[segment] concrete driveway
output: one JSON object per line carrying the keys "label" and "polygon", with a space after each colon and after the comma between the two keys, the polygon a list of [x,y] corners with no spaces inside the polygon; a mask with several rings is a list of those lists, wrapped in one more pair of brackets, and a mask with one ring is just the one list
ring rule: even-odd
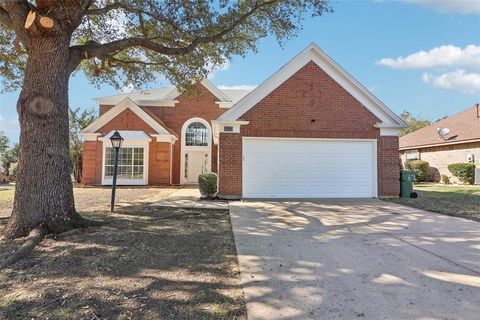
{"label": "concrete driveway", "polygon": [[257,201],[231,202],[230,209],[247,305],[249,319],[449,319],[480,319],[480,223],[440,215],[377,200],[326,200],[317,202],[302,201],[280,202]]}

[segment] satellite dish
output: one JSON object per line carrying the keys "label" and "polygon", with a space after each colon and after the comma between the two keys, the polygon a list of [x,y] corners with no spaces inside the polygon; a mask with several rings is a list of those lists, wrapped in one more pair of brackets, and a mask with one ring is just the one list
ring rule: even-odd
{"label": "satellite dish", "polygon": [[440,137],[445,140],[446,140],[446,136],[450,133],[450,129],[445,127],[443,128],[437,128],[437,132],[439,136]]}

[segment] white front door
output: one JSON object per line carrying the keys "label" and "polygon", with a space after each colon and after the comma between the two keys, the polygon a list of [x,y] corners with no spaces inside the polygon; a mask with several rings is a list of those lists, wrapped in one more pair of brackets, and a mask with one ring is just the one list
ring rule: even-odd
{"label": "white front door", "polygon": [[187,176],[187,183],[198,183],[198,176],[206,171],[206,153],[199,151],[189,151],[186,158]]}

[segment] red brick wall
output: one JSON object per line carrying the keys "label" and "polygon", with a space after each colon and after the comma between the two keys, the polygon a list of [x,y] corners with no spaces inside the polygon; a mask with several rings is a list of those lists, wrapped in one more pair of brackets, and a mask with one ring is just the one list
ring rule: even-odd
{"label": "red brick wall", "polygon": [[240,134],[220,133],[219,176],[219,194],[226,196],[241,196],[242,192],[242,139]]}
{"label": "red brick wall", "polygon": [[102,163],[102,142],[94,141],[84,141],[83,144],[83,158],[82,179],[82,183],[88,185],[99,184],[101,183]]}
{"label": "red brick wall", "polygon": [[170,184],[170,153],[171,147],[170,143],[166,142],[156,142],[156,138],[153,138],[149,145],[149,176],[148,183],[153,185],[164,184]]}
{"label": "red brick wall", "polygon": [[400,162],[398,149],[399,147],[399,141],[398,137],[390,136],[383,136],[378,139],[377,146],[378,185],[378,190],[379,196],[398,196],[400,192],[400,184],[399,180],[400,170]]}
{"label": "red brick wall", "polygon": [[[242,167],[241,141],[241,136],[277,137],[316,138],[352,138],[379,139],[378,152],[381,157],[379,161],[379,195],[398,195],[398,137],[380,138],[380,130],[373,125],[381,121],[314,63],[310,62],[263,99],[255,106],[243,115],[240,119],[250,121],[248,125],[241,127],[241,134],[223,134],[220,138],[220,145],[224,146],[235,140],[235,150],[229,149],[230,154],[226,155],[225,150],[220,149],[220,193],[228,195],[241,195],[241,187]],[[221,157],[228,157],[228,161]]]}
{"label": "red brick wall", "polygon": [[[143,107],[154,113],[164,121],[165,125],[177,133],[180,138],[182,127],[187,120],[196,117],[204,119],[211,124],[211,120],[215,119],[228,109],[221,108],[215,103],[218,99],[209,91],[200,84],[191,96],[183,94],[176,98],[179,102],[173,107]],[[173,184],[180,184],[180,163],[181,141],[179,140],[174,144],[173,157]],[[217,172],[217,150],[212,141],[211,158],[212,156],[211,170]]]}
{"label": "red brick wall", "polygon": [[[148,178],[149,184],[170,184],[170,144],[165,142],[157,143],[155,138],[153,138],[149,145],[149,159]],[[84,149],[84,157],[82,179],[82,183],[90,185],[95,184],[101,184],[102,176],[103,146],[103,142],[85,141],[83,145]],[[103,135],[107,134],[113,130],[141,130],[149,134],[153,134],[157,132],[149,126],[132,111],[130,109],[126,109],[104,126],[97,131]]]}
{"label": "red brick wall", "polygon": [[[178,103],[173,107],[141,107],[152,112],[156,115],[171,129],[180,137],[182,127],[186,121],[194,117],[202,118],[210,123],[228,109],[221,108],[215,103],[218,99],[209,91],[200,84],[193,93],[189,95],[183,94],[177,97]],[[102,128],[97,131],[101,133],[105,134],[113,130],[142,130],[149,134],[157,133],[128,108],[120,114]],[[167,167],[163,160],[150,161],[154,159],[166,157],[166,151],[170,155],[170,149],[167,150],[165,146],[156,147],[153,142],[150,145],[150,153],[149,184],[157,184],[170,183],[170,170],[167,177],[164,171]],[[180,163],[181,141],[177,140],[173,147],[172,180],[173,184],[180,184]],[[101,171],[102,159],[100,150],[100,156],[95,158],[95,165],[89,163],[84,174],[94,177],[89,180],[88,184],[97,184],[101,183]],[[217,172],[217,147],[212,143],[211,155],[212,159],[211,168],[213,172]],[[98,108],[100,116],[114,106],[108,105],[102,105]],[[98,176],[87,171],[91,171],[93,167],[100,167],[100,173]],[[160,150],[161,155],[155,150]],[[167,168],[170,169],[170,163]]]}
{"label": "red brick wall", "polygon": [[103,134],[107,134],[114,130],[129,130],[133,131],[135,130],[139,130],[143,131],[148,134],[155,134],[156,131],[148,125],[140,118],[130,109],[126,109],[98,130],[96,131]]}

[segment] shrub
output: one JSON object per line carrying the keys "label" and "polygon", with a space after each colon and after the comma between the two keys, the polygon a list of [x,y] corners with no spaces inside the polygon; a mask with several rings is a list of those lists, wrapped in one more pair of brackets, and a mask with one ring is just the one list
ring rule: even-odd
{"label": "shrub", "polygon": [[442,178],[442,182],[445,184],[450,184],[451,182],[449,176],[445,175],[442,175],[441,178]]}
{"label": "shrub", "polygon": [[203,197],[207,198],[211,198],[216,194],[217,190],[217,175],[214,173],[206,173],[199,175],[198,179],[199,187],[200,192]]}
{"label": "shrub", "polygon": [[430,169],[429,164],[427,161],[417,160],[408,160],[405,162],[405,166],[407,169],[415,172],[415,182],[426,182],[429,175],[429,171]]}
{"label": "shrub", "polygon": [[456,163],[448,165],[448,169],[452,174],[453,176],[457,177],[460,181],[461,182],[467,184],[473,184],[474,182],[475,169],[475,165],[471,163]]}

